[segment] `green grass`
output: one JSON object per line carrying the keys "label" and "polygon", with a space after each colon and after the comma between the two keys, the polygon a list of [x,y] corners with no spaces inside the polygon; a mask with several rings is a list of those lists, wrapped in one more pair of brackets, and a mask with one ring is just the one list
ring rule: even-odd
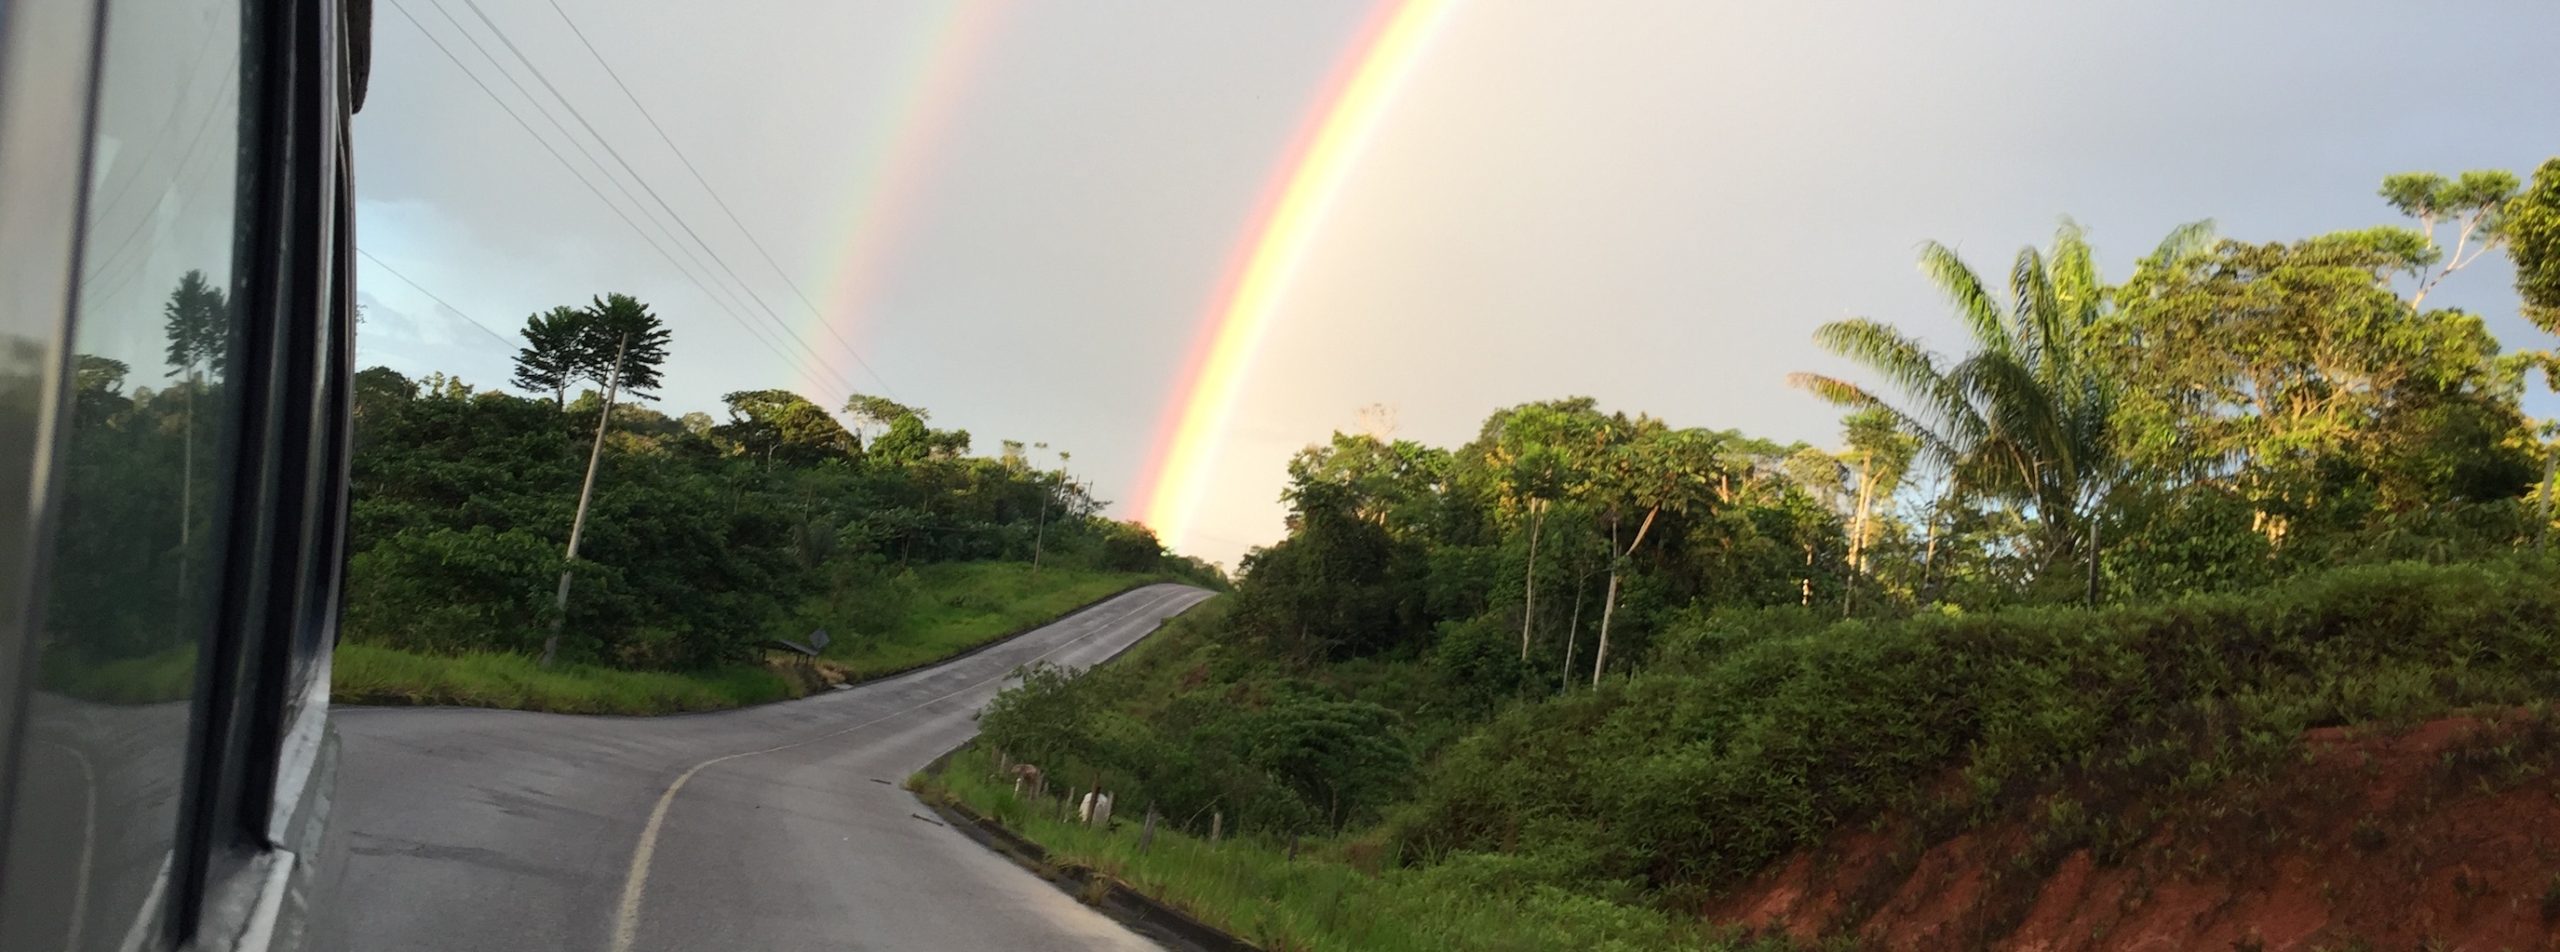
{"label": "green grass", "polygon": [[1744,945],[1702,924],[1647,907],[1618,903],[1523,881],[1510,873],[1513,860],[1487,855],[1417,870],[1377,862],[1373,851],[1358,866],[1349,860],[1365,850],[1361,841],[1306,841],[1294,862],[1281,844],[1234,838],[1214,846],[1202,839],[1160,828],[1147,852],[1138,851],[1139,806],[1120,804],[1114,829],[1108,832],[1057,819],[1055,802],[1016,797],[1009,784],[994,779],[984,754],[973,749],[955,756],[940,774],[916,778],[921,792],[990,816],[1047,849],[1051,864],[1081,866],[1117,877],[1140,891],[1265,949],[1388,952],[1443,950],[1506,952],[1559,949],[1620,950],[1718,950],[1784,947]]}
{"label": "green grass", "polygon": [[[641,671],[586,664],[564,664],[545,671],[526,655],[490,652],[438,655],[349,641],[337,648],[332,685],[334,700],[346,704],[474,706],[587,714],[645,715],[733,708],[804,696],[819,683],[813,670],[795,677],[771,665],[743,664],[700,672]],[[867,680],[931,664],[1038,626],[1083,605],[1160,578],[1154,575],[1046,567],[1035,576],[1025,563],[986,562],[929,565],[916,569],[917,593],[906,614],[874,632],[840,638],[827,649],[826,661],[850,681]],[[119,674],[114,686],[143,683]]]}
{"label": "green grass", "polygon": [[196,646],[187,644],[140,656],[100,661],[83,658],[68,652],[48,652],[44,658],[40,683],[44,689],[89,701],[114,704],[143,704],[178,700],[190,697],[196,680]]}
{"label": "green grass", "polygon": [[1140,585],[1165,579],[1158,575],[1044,566],[1035,576],[1026,562],[971,562],[924,565],[913,570],[919,583],[917,598],[902,618],[859,636],[839,639],[825,650],[825,658],[842,666],[853,680],[868,680],[927,665],[1042,625],[1077,608]]}
{"label": "green grass", "polygon": [[627,671],[588,665],[564,664],[545,671],[529,656],[493,653],[436,656],[365,644],[343,644],[336,650],[331,692],[338,704],[457,705],[592,714],[656,714],[731,708],[802,696],[806,692],[792,681],[765,667],[745,664],[710,672]]}

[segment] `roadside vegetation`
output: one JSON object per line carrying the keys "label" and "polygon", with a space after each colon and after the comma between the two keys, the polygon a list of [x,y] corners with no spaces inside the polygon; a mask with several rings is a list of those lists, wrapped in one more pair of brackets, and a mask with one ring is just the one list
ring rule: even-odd
{"label": "roadside vegetation", "polygon": [[367,705],[448,705],[548,711],[561,713],[642,715],[732,708],[804,696],[808,686],[767,665],[742,663],[719,669],[687,671],[634,671],[580,663],[559,663],[545,670],[532,655],[488,652],[430,655],[359,643],[341,644],[333,662],[333,703]]}
{"label": "roadside vegetation", "polygon": [[196,648],[192,645],[177,645],[139,656],[96,660],[57,651],[46,656],[40,682],[49,690],[88,701],[122,704],[140,704],[184,700],[195,692]]}
{"label": "roadside vegetation", "polygon": [[[2504,172],[2391,176],[2381,196],[2405,223],[2262,244],[2181,227],[2111,281],[2077,225],[2018,255],[2000,282],[1934,243],[1921,258],[1965,335],[1948,356],[1892,322],[1852,318],[1816,332],[1846,372],[1797,375],[1799,387],[1846,410],[1839,446],[1787,444],[1613,411],[1581,397],[1503,408],[1458,448],[1339,434],[1291,461],[1289,537],[1246,556],[1235,595],[1179,621],[1118,664],[1078,675],[1038,668],[984,713],[982,748],[1044,769],[1054,792],[1113,791],[1117,832],[1057,824],[1055,803],[1020,804],[984,763],[963,759],[932,785],[1048,845],[1274,948],[1702,948],[1717,940],[1703,911],[1778,865],[1854,835],[1886,836],[1890,849],[1821,938],[1850,942],[1933,845],[1996,826],[2007,838],[1972,870],[1954,944],[1996,945],[2068,857],[2109,870],[2176,829],[2197,829],[2308,793],[2285,788],[2314,734],[2400,730],[2433,718],[2547,724],[2560,680],[2560,543],[2550,542],[2549,430],[2522,412],[2526,378],[2555,370],[2549,350],[2504,351],[2477,314],[2427,305],[2481,253],[2508,253],[2517,265],[2517,310],[2547,334],[2560,326],[2560,159],[2525,183]],[[1160,855],[1133,855],[1138,817],[1161,813]],[[2516,872],[2516,903],[2536,903],[2554,868]],[[2526,783],[2549,765],[2508,752],[2500,783]],[[1353,911],[1409,925],[1412,935],[1355,932]],[[2363,937],[2341,924],[2317,940],[2346,948]],[[1195,844],[1215,822],[1229,839],[1213,852]]]}
{"label": "roadside vegetation", "polygon": [[838,684],[859,682],[934,663],[1028,630],[1110,595],[1172,576],[1051,567],[1034,576],[1026,563],[976,562],[923,566],[902,583],[911,590],[908,611],[858,640],[831,642],[823,656],[813,659],[785,650],[758,651],[756,660],[714,668],[671,671],[636,670],[567,661],[545,669],[531,653],[484,652],[434,655],[365,643],[343,643],[335,656],[333,699],[341,704],[456,705],[576,713],[637,715],[723,709],[802,697]]}
{"label": "roadside vegetation", "polygon": [[1055,801],[1017,795],[1010,783],[995,779],[987,752],[974,749],[952,758],[944,771],[920,782],[919,791],[997,820],[1043,846],[1053,866],[1076,866],[1119,879],[1151,897],[1264,949],[1354,949],[1372,952],[1524,952],[1553,949],[1679,949],[1703,952],[1786,948],[1778,943],[1749,944],[1710,926],[1644,905],[1619,902],[1528,881],[1515,864],[1495,855],[1413,869],[1384,865],[1358,842],[1302,840],[1298,858],[1289,859],[1287,840],[1258,835],[1211,844],[1204,836],[1163,829],[1141,850],[1136,819],[1121,815],[1114,832],[1101,831],[1061,817]]}
{"label": "roadside vegetation", "polygon": [[[646,407],[671,340],[643,303],[612,295],[528,317],[514,385],[538,397],[484,390],[437,374],[418,381],[381,367],[356,375],[351,551],[336,697],[350,703],[451,703],[621,714],[695,710],[768,701],[928,663],[1020,631],[1125,588],[1160,578],[1223,585],[1215,568],[1167,554],[1145,528],[1101,517],[1101,503],[1067,470],[1068,454],[1006,440],[995,457],[970,457],[970,433],[929,427],[926,410],[859,394],[840,409],[854,429],[808,399],[782,389],[728,393],[723,420],[698,411],[673,417]],[[778,648],[824,630],[830,643],[814,663]],[[582,512],[575,559],[563,558]]]}
{"label": "roadside vegetation", "polygon": [[825,661],[851,680],[867,680],[926,665],[1043,625],[1083,606],[1148,582],[1185,580],[1173,575],[1052,567],[1034,573],[1026,562],[967,562],[920,566],[911,577],[893,583],[909,588],[903,613],[862,638],[831,642],[824,654]]}

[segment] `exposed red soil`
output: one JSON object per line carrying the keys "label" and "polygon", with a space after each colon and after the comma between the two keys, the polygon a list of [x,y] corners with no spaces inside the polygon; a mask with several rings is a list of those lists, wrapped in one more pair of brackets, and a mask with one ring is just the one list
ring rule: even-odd
{"label": "exposed red soil", "polygon": [[2266,782],[2179,814],[2190,818],[2150,833],[2108,864],[2083,847],[2038,864],[2026,822],[1993,823],[1926,843],[1907,818],[1891,819],[1874,830],[1845,831],[1821,846],[1790,857],[1708,904],[1708,918],[1806,942],[1847,934],[1863,948],[1890,950],[1986,949],[2046,952],[2113,950],[2446,950],[2560,952],[2560,723],[2514,715],[2444,719],[2404,731],[2326,728],[2307,732],[2304,761]]}

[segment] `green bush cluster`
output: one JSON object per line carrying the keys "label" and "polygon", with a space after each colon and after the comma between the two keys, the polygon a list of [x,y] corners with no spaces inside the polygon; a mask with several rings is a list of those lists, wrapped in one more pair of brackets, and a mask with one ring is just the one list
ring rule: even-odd
{"label": "green bush cluster", "polygon": [[[1128,665],[1079,675],[1038,665],[1023,672],[1023,683],[992,701],[979,718],[984,741],[1015,759],[1041,765],[1061,788],[1085,789],[1096,784],[1123,793],[1123,802],[1152,802],[1179,825],[1205,832],[1215,811],[1229,828],[1270,832],[1327,832],[1374,822],[1411,781],[1417,758],[1402,717],[1388,707],[1306,679],[1253,676],[1222,678],[1216,690],[1185,690],[1180,682],[1221,662],[1222,650],[1205,637],[1223,623],[1224,606],[1212,605],[1176,621]],[[1156,699],[1144,710],[1123,707],[1121,701],[1142,690]]]}
{"label": "green bush cluster", "polygon": [[2205,794],[2293,754],[2307,727],[2423,718],[2467,705],[2522,704],[2560,695],[2560,567],[2536,557],[2453,565],[2402,563],[2339,568],[2262,590],[2095,611],[2043,608],[1756,631],[1717,630],[1732,616],[1691,619],[1649,670],[1591,693],[1509,710],[1451,749],[1387,825],[1393,841],[1418,860],[1505,849],[1567,860],[1563,881],[1636,881],[1651,889],[1732,881],[1797,848],[1897,807],[1979,815],[2054,793],[2081,800],[2078,836],[2097,838],[2108,824],[2148,829],[2146,810]]}
{"label": "green bush cluster", "polygon": [[[1100,517],[1100,504],[1061,472],[1035,469],[1009,444],[1006,458],[968,457],[965,432],[925,431],[865,452],[858,438],[827,421],[827,439],[791,440],[797,430],[773,423],[774,407],[823,413],[785,391],[730,394],[732,423],[715,425],[701,413],[679,420],[640,406],[618,406],[607,437],[565,618],[556,617],[555,589],[601,403],[593,392],[565,403],[487,392],[439,376],[419,381],[378,367],[358,374],[346,633],[350,641],[428,654],[536,653],[556,623],[564,657],[584,663],[638,670],[711,670],[755,660],[760,643],[825,628],[845,651],[902,640],[913,614],[949,607],[923,604],[914,571],[942,565],[1038,559],[1053,572],[1170,574],[1221,582],[1201,564],[1168,556],[1146,529]],[[945,593],[979,601],[958,610],[984,615],[1020,607],[1007,592]]]}

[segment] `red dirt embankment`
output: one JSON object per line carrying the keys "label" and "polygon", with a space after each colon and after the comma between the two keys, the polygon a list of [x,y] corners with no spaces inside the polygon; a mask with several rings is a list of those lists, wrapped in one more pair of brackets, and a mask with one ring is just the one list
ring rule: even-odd
{"label": "red dirt embankment", "polygon": [[1890,950],[1986,949],[2046,952],[2113,950],[2452,950],[2560,952],[2560,720],[2512,715],[2444,719],[2407,730],[2323,728],[2306,734],[2304,760],[2244,793],[2178,813],[2188,819],[2148,833],[2102,864],[2084,847],[2038,863],[2033,834],[2024,822],[1993,823],[1924,844],[1909,821],[1889,821],[1880,832],[1855,831],[1792,857],[1708,904],[1707,918],[1806,941],[1847,934],[1863,948]]}

